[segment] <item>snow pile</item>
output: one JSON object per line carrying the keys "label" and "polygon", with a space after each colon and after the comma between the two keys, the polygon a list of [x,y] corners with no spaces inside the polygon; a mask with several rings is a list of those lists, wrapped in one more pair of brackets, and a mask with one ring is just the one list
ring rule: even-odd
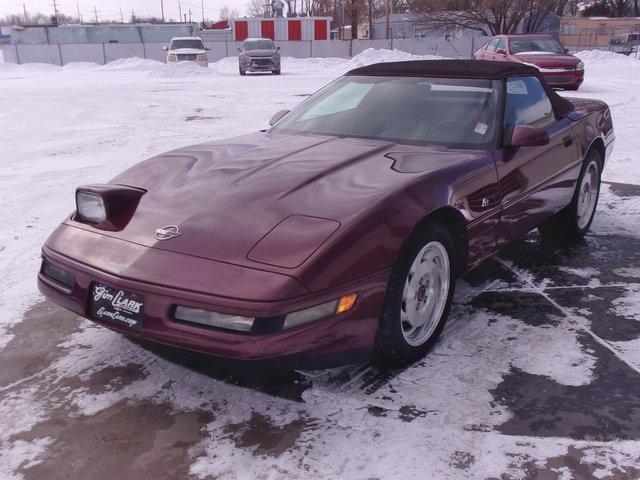
{"label": "snow pile", "polygon": [[110,62],[105,65],[101,66],[101,69],[107,71],[152,71],[165,64],[154,60],[138,58],[138,57],[128,58],[118,59]]}
{"label": "snow pile", "polygon": [[353,57],[349,63],[355,68],[376,63],[417,60],[435,60],[444,58],[444,57],[432,55],[416,55],[398,50],[375,49],[370,48]]}
{"label": "snow pile", "polygon": [[593,50],[589,51],[583,51],[576,53],[576,56],[582,60],[588,67],[605,68],[618,68],[622,69],[629,68],[636,68],[640,67],[640,60],[633,57],[609,51],[601,50]]}
{"label": "snow pile", "polygon": [[154,68],[150,70],[148,76],[151,78],[174,78],[197,77],[206,77],[215,75],[215,72],[194,62],[184,62],[165,64],[155,62]]}

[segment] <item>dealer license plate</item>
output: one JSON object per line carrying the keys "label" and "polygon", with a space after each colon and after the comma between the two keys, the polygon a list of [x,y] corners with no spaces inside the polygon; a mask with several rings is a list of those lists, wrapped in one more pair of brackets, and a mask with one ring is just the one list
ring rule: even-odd
{"label": "dealer license plate", "polygon": [[140,331],[144,310],[144,300],[142,295],[125,291],[117,288],[111,287],[98,283],[94,283],[91,289],[91,296],[89,302],[90,318],[107,323],[113,323],[136,331]]}

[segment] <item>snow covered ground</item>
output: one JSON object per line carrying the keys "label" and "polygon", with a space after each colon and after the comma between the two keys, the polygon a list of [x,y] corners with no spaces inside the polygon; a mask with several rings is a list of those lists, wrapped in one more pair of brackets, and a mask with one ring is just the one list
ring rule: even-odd
{"label": "snow covered ground", "polygon": [[[5,225],[0,235],[0,369],[0,469],[0,478],[130,478],[133,471],[143,478],[155,469],[167,478],[496,478],[543,478],[590,478],[640,478],[640,401],[638,394],[640,359],[640,236],[639,232],[640,192],[616,183],[640,184],[638,119],[640,111],[640,61],[606,52],[583,52],[587,75],[583,88],[572,95],[604,99],[612,109],[617,138],[615,150],[604,172],[603,200],[586,247],[567,253],[544,249],[533,235],[462,282],[450,323],[435,351],[422,362],[400,372],[381,372],[368,365],[289,376],[273,384],[264,379],[251,382],[208,374],[202,360],[149,349],[42,302],[35,285],[40,248],[48,233],[74,208],[74,189],[79,184],[105,182],[122,170],[154,154],[189,144],[248,133],[266,127],[273,112],[291,107],[346,70],[371,62],[415,58],[401,52],[367,51],[353,59],[284,59],[282,76],[238,76],[236,59],[225,59],[205,69],[189,65],[166,65],[132,58],[104,65],[72,64],[65,66],[0,64],[0,213]],[[597,321],[607,315],[626,325],[626,336],[600,332]],[[624,411],[595,415],[614,392]],[[26,366],[10,368],[17,357]],[[611,376],[625,387],[604,382]]]}

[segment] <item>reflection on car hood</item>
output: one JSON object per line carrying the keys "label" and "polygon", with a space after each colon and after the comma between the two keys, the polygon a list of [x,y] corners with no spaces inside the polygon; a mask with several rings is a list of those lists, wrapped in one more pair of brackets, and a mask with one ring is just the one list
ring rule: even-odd
{"label": "reflection on car hood", "polygon": [[541,52],[524,52],[515,56],[526,63],[530,63],[539,67],[547,68],[554,67],[575,67],[580,61],[576,56]]}
{"label": "reflection on car hood", "polygon": [[[278,223],[291,215],[305,215],[350,223],[360,213],[414,179],[413,175],[392,168],[404,151],[421,152],[426,164],[424,170],[440,168],[470,154],[456,154],[443,148],[400,146],[391,142],[312,135],[297,135],[258,133],[221,142],[197,145],[167,153],[138,164],[114,179],[113,183],[135,186],[146,189],[130,222],[123,231],[109,234],[144,245],[236,264],[256,266],[246,256],[253,246]],[[155,230],[166,225],[178,225],[183,235],[166,241],[157,241],[154,237]],[[385,157],[388,152],[393,152],[393,158]]]}
{"label": "reflection on car hood", "polygon": [[254,50],[249,50],[245,52],[248,56],[253,57],[268,57],[273,56],[276,52],[276,50],[262,49],[258,49]]}

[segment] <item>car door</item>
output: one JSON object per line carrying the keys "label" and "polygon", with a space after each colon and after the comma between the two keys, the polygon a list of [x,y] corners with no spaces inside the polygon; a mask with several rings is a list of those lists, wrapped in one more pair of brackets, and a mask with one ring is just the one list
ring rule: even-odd
{"label": "car door", "polygon": [[503,123],[506,132],[512,125],[528,125],[545,129],[549,135],[550,140],[547,145],[532,147],[512,147],[504,146],[497,152],[496,162],[499,178],[500,201],[502,206],[499,226],[498,243],[500,245],[520,237],[539,225],[542,221],[567,205],[571,200],[575,186],[576,168],[579,168],[580,156],[573,129],[573,121],[568,118],[556,119],[546,91],[537,77],[510,77],[505,82],[505,103]]}

